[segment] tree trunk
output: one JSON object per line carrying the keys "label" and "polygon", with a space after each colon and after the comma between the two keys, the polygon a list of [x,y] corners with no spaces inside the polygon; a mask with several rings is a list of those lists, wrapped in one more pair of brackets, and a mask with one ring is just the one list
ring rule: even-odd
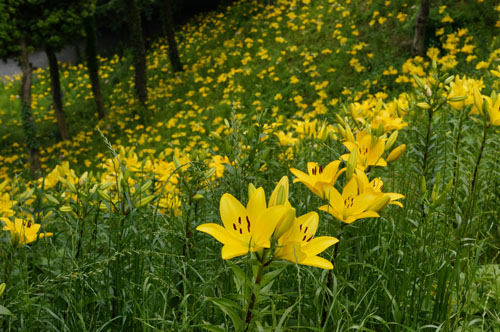
{"label": "tree trunk", "polygon": [[144,105],[148,99],[146,83],[147,81],[146,74],[146,53],[144,41],[142,34],[142,27],[140,11],[135,0],[125,0],[126,7],[129,14],[129,22],[133,55],[135,71],[135,89],[140,102]]}
{"label": "tree trunk", "polygon": [[32,175],[35,179],[39,178],[41,174],[41,168],[39,156],[39,146],[36,137],[36,131],[33,116],[31,110],[31,95],[32,73],[31,66],[29,62],[27,47],[25,39],[21,38],[20,43],[21,53],[19,58],[19,62],[22,72],[21,88],[20,92],[21,102],[21,116],[23,127],[26,137],[27,144],[30,156],[30,167]]}
{"label": "tree trunk", "polygon": [[173,13],[171,0],[163,0],[162,2],[164,15],[163,20],[163,26],[164,34],[166,34],[169,51],[169,58],[173,68],[173,72],[178,72],[183,70],[175,38],[174,24],[173,17]]}
{"label": "tree trunk", "polygon": [[64,112],[62,104],[62,100],[58,66],[57,58],[54,52],[50,46],[46,46],[45,50],[49,63],[50,75],[54,109],[62,141],[63,140],[69,140],[69,133],[65,118]]}
{"label": "tree trunk", "polygon": [[430,6],[430,0],[422,0],[420,8],[417,16],[415,33],[412,44],[412,55],[415,56],[419,55],[420,56],[424,56],[426,51],[425,46],[425,39],[427,19],[429,14]]}
{"label": "tree trunk", "polygon": [[96,31],[95,20],[94,16],[87,16],[83,21],[86,35],[86,39],[85,52],[89,76],[91,81],[94,98],[97,108],[98,116],[100,119],[104,118],[106,114],[105,112],[102,94],[100,84],[98,72],[99,68],[99,64],[97,58],[97,44]]}

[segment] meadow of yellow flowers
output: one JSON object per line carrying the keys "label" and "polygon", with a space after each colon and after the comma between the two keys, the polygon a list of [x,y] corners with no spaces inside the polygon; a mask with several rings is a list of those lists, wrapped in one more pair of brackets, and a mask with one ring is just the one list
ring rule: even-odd
{"label": "meadow of yellow flowers", "polygon": [[500,99],[498,95],[500,78],[500,5],[494,1],[439,1],[432,9],[428,29],[429,39],[426,57],[411,57],[405,40],[410,40],[419,6],[407,1],[303,0],[249,1],[240,0],[218,12],[203,14],[183,26],[177,35],[184,71],[174,74],[167,59],[168,48],[162,39],[153,42],[147,58],[149,101],[143,108],[133,94],[133,67],[129,56],[100,57],[100,74],[108,116],[100,121],[93,113],[92,90],[85,65],[61,64],[65,104],[72,140],[58,141],[47,70],[37,69],[33,91],[32,106],[41,149],[42,178],[31,179],[19,112],[19,77],[6,77],[0,84],[0,331],[66,330],[257,331],[348,331],[500,331]]}

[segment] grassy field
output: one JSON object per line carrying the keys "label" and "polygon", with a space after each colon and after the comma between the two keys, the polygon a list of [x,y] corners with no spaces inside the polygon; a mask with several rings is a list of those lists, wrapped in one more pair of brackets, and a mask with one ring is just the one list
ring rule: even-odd
{"label": "grassy field", "polygon": [[100,75],[108,116],[98,121],[85,65],[60,64],[64,103],[72,140],[60,142],[50,94],[49,71],[38,69],[33,87],[33,107],[44,175],[40,180],[31,179],[20,115],[18,77],[0,83],[0,225],[6,225],[0,235],[0,331],[500,331],[500,100],[497,95],[500,79],[500,6],[494,1],[436,1],[429,16],[426,58],[409,56],[418,6],[406,1],[304,0],[276,0],[273,6],[264,1],[242,1],[190,21],[177,34],[184,72],[173,74],[165,40],[153,41],[147,58],[149,101],[144,109],[134,95],[131,54],[100,59]]}

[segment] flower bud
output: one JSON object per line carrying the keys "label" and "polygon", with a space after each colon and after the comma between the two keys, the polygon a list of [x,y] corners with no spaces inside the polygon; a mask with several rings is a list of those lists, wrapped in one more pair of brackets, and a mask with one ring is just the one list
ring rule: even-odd
{"label": "flower bud", "polygon": [[345,139],[350,142],[355,142],[355,140],[352,132],[350,127],[346,122],[345,131]]}
{"label": "flower bud", "polygon": [[3,284],[0,284],[0,296],[3,294],[6,288],[6,284],[5,283],[1,283]]}
{"label": "flower bud", "polygon": [[295,220],[296,212],[295,208],[289,208],[285,214],[284,213],[282,217],[278,223],[275,229],[273,237],[274,239],[278,239],[289,230]]}
{"label": "flower bud", "polygon": [[484,115],[483,106],[483,98],[480,92],[477,88],[474,88],[473,92],[474,96],[474,103],[477,109],[481,115]]}
{"label": "flower bud", "polygon": [[405,150],[406,148],[406,144],[403,144],[399,146],[392,150],[388,157],[386,159],[387,162],[391,162],[396,160],[400,158],[402,154]]}
{"label": "flower bud", "polygon": [[386,150],[390,150],[396,141],[398,136],[398,131],[396,130],[391,134],[386,143],[385,148]]}
{"label": "flower bud", "polygon": [[64,212],[73,212],[73,208],[72,210],[71,206],[67,205],[63,205],[65,206],[61,206],[59,209],[59,211]]}
{"label": "flower bud", "polygon": [[416,104],[416,106],[422,109],[426,110],[431,108],[431,106],[426,102],[420,102]]}
{"label": "flower bud", "polygon": [[346,171],[346,176],[348,181],[351,180],[352,177],[357,165],[357,160],[358,156],[357,149],[353,149],[350,154],[349,157],[347,164]]}
{"label": "flower bud", "polygon": [[139,200],[136,205],[137,208],[139,208],[146,205],[152,201],[155,197],[155,195],[152,195],[148,196]]}
{"label": "flower bud", "polygon": [[269,200],[269,207],[277,205],[283,205],[288,201],[289,185],[289,181],[287,176],[283,176],[278,183],[275,188]]}

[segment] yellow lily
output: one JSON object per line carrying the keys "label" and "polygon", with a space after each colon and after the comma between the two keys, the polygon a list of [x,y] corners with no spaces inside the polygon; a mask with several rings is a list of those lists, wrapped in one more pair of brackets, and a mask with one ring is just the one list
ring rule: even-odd
{"label": "yellow lily", "polygon": [[379,176],[371,181],[370,181],[364,172],[357,170],[356,177],[358,184],[360,194],[367,193],[372,193],[376,195],[381,195],[390,198],[385,205],[381,204],[374,208],[373,204],[371,207],[372,210],[379,211],[383,208],[388,204],[392,204],[403,208],[403,204],[396,200],[400,199],[404,199],[405,197],[404,195],[397,193],[383,193],[382,191],[384,186],[383,182]]}
{"label": "yellow lily", "polygon": [[371,192],[359,193],[356,177],[353,177],[345,186],[341,195],[333,186],[328,193],[329,204],[320,207],[319,209],[327,212],[341,221],[349,224],[358,219],[373,217],[379,217],[379,214],[375,210],[371,209],[371,206],[378,202],[381,196]]}
{"label": "yellow lily", "polygon": [[0,213],[5,213],[5,215],[10,216],[14,214],[14,211],[12,210],[13,204],[14,206],[15,201],[10,200],[10,196],[8,193],[4,193],[6,194],[0,195]]}
{"label": "yellow lily", "polygon": [[[347,141],[343,143],[350,152],[357,149],[357,168],[363,171],[369,166],[387,166],[386,161],[382,158],[385,148],[385,143],[383,139],[377,138],[373,136],[366,133],[366,131],[362,131],[357,133],[356,137],[356,141]],[[349,160],[349,154],[345,154],[340,157],[345,161]]]}
{"label": "yellow lily", "polygon": [[308,170],[308,175],[298,169],[292,168],[290,170],[291,173],[297,177],[293,182],[301,182],[310,190],[316,195],[325,200],[328,189],[333,186],[339,176],[345,169],[338,170],[340,163],[339,159],[331,162],[323,169],[321,166],[314,162],[308,162],[307,166]]}
{"label": "yellow lily", "polygon": [[305,265],[313,266],[325,269],[332,269],[333,266],[331,262],[323,258],[316,256],[320,253],[339,241],[337,238],[328,236],[314,237],[317,230],[319,218],[317,212],[311,212],[295,219],[291,227],[278,241],[278,248],[274,257],[288,260],[294,263]]}
{"label": "yellow lily", "polygon": [[5,217],[1,217],[0,219],[6,224],[3,228],[4,231],[10,231],[12,240],[14,244],[26,244],[37,240],[37,238],[42,238],[48,236],[52,236],[52,233],[42,233],[38,234],[41,224],[36,224],[29,220],[24,220],[19,218],[15,218],[14,222]]}
{"label": "yellow lily", "polygon": [[246,208],[233,196],[227,193],[223,195],[220,201],[220,209],[221,219],[224,227],[214,223],[208,223],[200,225],[196,229],[212,236],[225,245],[222,249],[222,259],[229,259],[246,254],[249,252],[257,252],[265,248],[270,248],[271,244],[271,238],[278,224],[288,209],[281,205],[267,207],[263,188],[259,188],[254,191],[250,197]]}
{"label": "yellow lily", "polygon": [[499,96],[495,94],[493,92],[491,97],[485,96],[484,97],[487,102],[487,108],[491,125],[498,126],[500,126],[500,98]]}

